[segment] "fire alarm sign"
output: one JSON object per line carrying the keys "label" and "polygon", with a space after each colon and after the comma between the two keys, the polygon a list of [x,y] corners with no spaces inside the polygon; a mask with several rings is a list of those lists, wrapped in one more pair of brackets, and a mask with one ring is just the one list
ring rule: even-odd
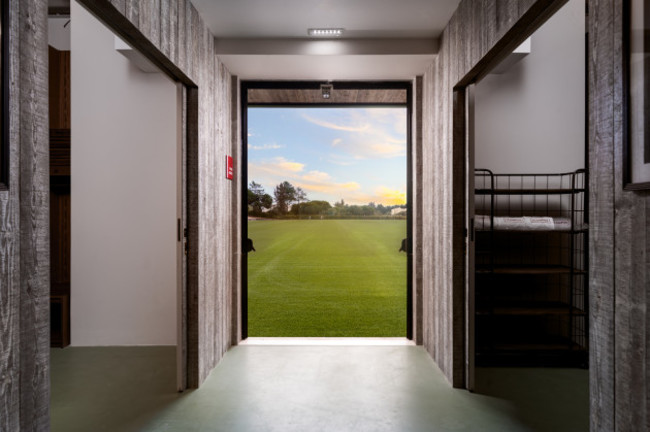
{"label": "fire alarm sign", "polygon": [[230,156],[226,156],[226,178],[229,180],[233,180],[234,170],[233,158]]}

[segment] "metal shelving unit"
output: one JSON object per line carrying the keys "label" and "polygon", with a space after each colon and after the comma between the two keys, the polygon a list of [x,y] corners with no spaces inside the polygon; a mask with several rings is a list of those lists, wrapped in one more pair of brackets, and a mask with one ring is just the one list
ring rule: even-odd
{"label": "metal shelving unit", "polygon": [[476,360],[478,366],[587,366],[588,293],[587,230],[585,206],[586,192],[586,177],[584,169],[569,173],[551,174],[496,174],[484,169],[476,169],[475,174],[475,193],[476,261],[475,271],[476,315]]}

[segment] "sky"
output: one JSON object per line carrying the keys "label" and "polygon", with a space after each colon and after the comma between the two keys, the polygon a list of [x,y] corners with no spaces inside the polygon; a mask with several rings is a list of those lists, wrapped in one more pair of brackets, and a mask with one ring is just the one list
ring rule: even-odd
{"label": "sky", "polygon": [[261,184],[272,197],[275,186],[285,180],[305,191],[309,200],[325,200],[332,204],[343,199],[345,203],[361,205],[371,203],[389,205],[406,204],[406,108],[383,107],[353,108],[294,108],[266,107],[248,109],[248,182],[254,181]]}

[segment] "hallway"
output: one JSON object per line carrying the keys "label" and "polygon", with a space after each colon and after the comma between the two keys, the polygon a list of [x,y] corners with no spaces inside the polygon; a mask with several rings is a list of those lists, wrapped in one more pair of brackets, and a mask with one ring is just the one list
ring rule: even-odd
{"label": "hallway", "polygon": [[115,347],[54,349],[51,353],[52,381],[52,431],[59,431],[330,431],[500,431],[588,431],[588,371],[579,369],[478,369],[478,394],[452,388],[423,348],[410,345],[387,346],[243,345],[231,348],[200,389],[178,394],[175,390],[175,347]]}

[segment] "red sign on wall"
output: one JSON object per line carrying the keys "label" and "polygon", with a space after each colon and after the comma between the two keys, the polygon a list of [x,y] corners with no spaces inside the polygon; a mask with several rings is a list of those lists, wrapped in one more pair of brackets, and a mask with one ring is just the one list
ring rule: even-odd
{"label": "red sign on wall", "polygon": [[226,178],[230,180],[232,180],[234,175],[234,167],[233,158],[230,156],[226,156]]}

